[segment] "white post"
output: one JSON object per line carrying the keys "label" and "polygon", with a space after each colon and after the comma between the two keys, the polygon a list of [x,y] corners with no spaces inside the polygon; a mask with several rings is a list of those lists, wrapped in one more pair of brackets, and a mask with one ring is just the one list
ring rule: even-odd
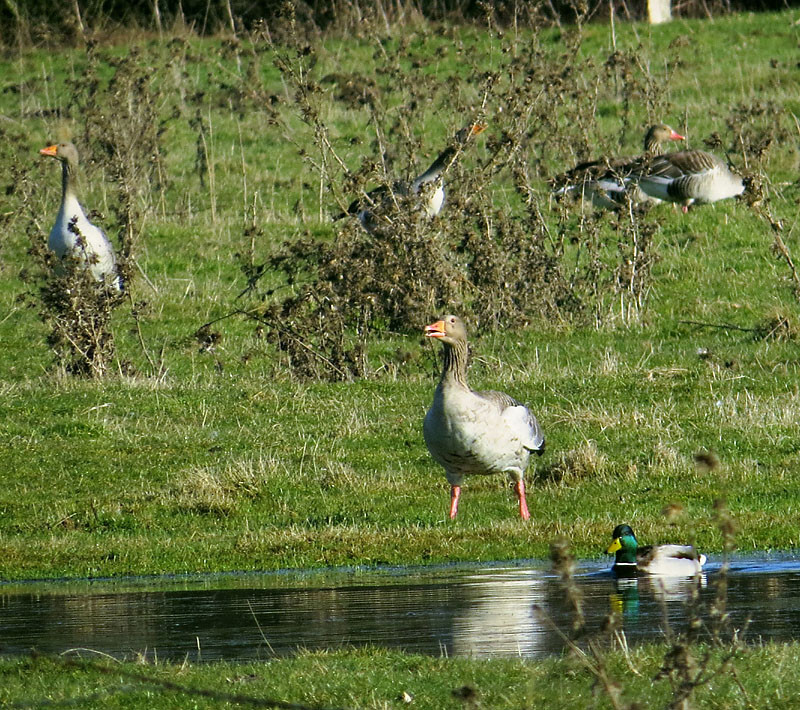
{"label": "white post", "polygon": [[647,4],[648,8],[648,16],[650,24],[656,24],[671,21],[671,0],[648,0]]}

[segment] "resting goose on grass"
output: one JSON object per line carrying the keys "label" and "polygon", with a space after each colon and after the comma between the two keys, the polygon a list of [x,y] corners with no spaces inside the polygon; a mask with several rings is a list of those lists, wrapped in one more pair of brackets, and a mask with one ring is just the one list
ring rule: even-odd
{"label": "resting goose on grass", "polygon": [[725,162],[713,154],[700,150],[687,150],[662,155],[652,160],[646,170],[637,176],[639,188],[650,197],[679,204],[686,213],[690,204],[706,204],[740,195],[746,189],[742,177],[731,171]]}
{"label": "resting goose on grass", "polygon": [[122,283],[116,267],[116,261],[112,245],[103,231],[88,220],[77,197],[76,186],[76,178],[78,166],[78,155],[76,147],[71,142],[64,142],[41,149],[39,154],[58,159],[62,165],[62,197],[60,209],[48,239],[48,247],[60,258],[70,255],[77,258],[87,265],[92,275],[98,282],[102,282],[117,291],[122,291]]}
{"label": "resting goose on grass", "polygon": [[644,138],[644,153],[636,157],[607,157],[581,163],[553,180],[555,184],[561,186],[553,194],[560,195],[576,193],[591,201],[594,206],[605,209],[614,209],[625,203],[627,195],[634,204],[655,204],[661,201],[639,190],[630,176],[635,172],[640,172],[657,156],[662,153],[662,144],[668,140],[676,141],[685,139],[668,125],[661,123],[649,127]]}
{"label": "resting goose on grass", "polygon": [[430,167],[411,182],[395,181],[390,188],[384,185],[369,191],[365,198],[356,198],[349,206],[347,212],[340,213],[333,219],[338,219],[351,215],[356,215],[364,228],[371,232],[375,227],[376,215],[390,207],[393,198],[406,198],[410,196],[419,196],[420,207],[427,217],[436,217],[441,211],[445,198],[443,175],[471,139],[485,130],[488,124],[483,123],[471,123],[456,134],[452,141],[433,162]]}
{"label": "resting goose on grass", "polygon": [[545,440],[535,416],[523,405],[505,393],[494,391],[475,392],[467,384],[468,350],[466,329],[462,319],[449,315],[426,327],[425,335],[440,341],[443,346],[444,362],[440,381],[435,391],[433,402],[424,419],[423,433],[427,447],[433,457],[444,469],[451,488],[450,518],[456,518],[462,483],[465,476],[505,473],[514,481],[521,517],[526,521],[530,517],[525,497],[524,474],[531,452],[544,453]]}
{"label": "resting goose on grass", "polygon": [[617,525],[612,534],[613,541],[607,549],[607,554],[615,554],[615,562],[612,569],[618,576],[633,576],[640,572],[656,575],[691,576],[700,573],[706,561],[705,555],[699,555],[691,545],[666,544],[640,547],[632,529],[628,524]]}

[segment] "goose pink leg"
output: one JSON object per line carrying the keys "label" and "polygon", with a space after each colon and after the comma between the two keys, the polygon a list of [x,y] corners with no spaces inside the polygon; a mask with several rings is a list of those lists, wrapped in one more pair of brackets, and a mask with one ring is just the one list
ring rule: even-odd
{"label": "goose pink leg", "polygon": [[530,516],[529,511],[527,506],[524,482],[523,480],[519,480],[516,484],[515,489],[519,499],[519,506],[520,514],[523,520],[529,520]]}
{"label": "goose pink leg", "polygon": [[455,519],[457,515],[458,510],[458,506],[461,490],[460,486],[452,485],[451,488],[451,499],[450,512],[449,514],[451,519]]}

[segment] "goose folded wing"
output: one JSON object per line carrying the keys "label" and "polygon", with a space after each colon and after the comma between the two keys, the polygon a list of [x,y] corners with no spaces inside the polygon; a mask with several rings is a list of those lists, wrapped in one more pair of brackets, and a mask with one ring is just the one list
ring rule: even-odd
{"label": "goose folded wing", "polygon": [[502,420],[518,437],[524,448],[530,451],[534,451],[540,454],[544,452],[545,440],[537,419],[527,407],[507,394],[499,391],[486,391],[478,393],[480,397],[491,402],[495,405]]}
{"label": "goose folded wing", "polygon": [[722,165],[720,160],[715,156],[704,151],[680,151],[660,156],[651,160],[646,171],[647,176],[655,176],[676,179],[686,175],[695,175],[718,170]]}

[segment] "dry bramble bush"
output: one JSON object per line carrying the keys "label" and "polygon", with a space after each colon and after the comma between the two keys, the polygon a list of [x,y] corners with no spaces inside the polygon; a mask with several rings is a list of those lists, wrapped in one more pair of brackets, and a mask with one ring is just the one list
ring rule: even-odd
{"label": "dry bramble bush", "polygon": [[[554,58],[543,50],[534,18],[527,34],[507,34],[496,26],[490,7],[484,19],[495,44],[503,47],[500,63],[487,72],[492,63],[447,28],[426,28],[430,40],[454,42],[459,59],[470,67],[448,81],[418,75],[410,82],[407,67],[422,69],[429,60],[406,38],[386,39],[376,26],[370,39],[378,68],[374,76],[322,73],[314,47],[303,38],[290,6],[280,45],[264,32],[252,35],[253,43],[267,42],[293,98],[293,105],[273,107],[272,123],[289,135],[286,108],[306,124],[305,142],[296,137],[298,151],[330,196],[333,210],[346,210],[349,202],[377,184],[391,188],[394,177],[409,178],[425,167],[419,151],[434,148],[421,139],[416,127],[430,116],[464,117],[489,123],[480,151],[469,145],[445,173],[447,202],[439,218],[428,219],[411,196],[384,206],[378,224],[368,233],[353,219],[336,222],[334,238],[328,242],[308,237],[288,239],[260,264],[244,263],[250,306],[238,310],[257,321],[298,377],[346,379],[368,375],[367,342],[376,330],[414,332],[424,320],[443,308],[464,314],[480,331],[544,321],[605,323],[609,320],[608,299],[624,302],[622,320],[634,323],[646,307],[656,222],[632,209],[610,218],[579,214],[569,205],[558,206],[554,227],[549,192],[538,187],[544,178],[538,171],[556,155],[575,153],[582,159],[593,151],[598,97],[611,92],[623,97],[623,121],[630,124],[633,104],[645,102],[652,117],[665,110],[664,81],[655,81],[634,53],[616,53],[602,67],[584,60],[576,71],[576,56],[581,44],[581,22],[563,34],[565,52]],[[341,142],[325,119],[337,107],[364,112],[375,137],[355,171],[339,153]],[[261,289],[260,278],[265,272],[282,274],[282,286]],[[447,131],[459,127],[449,117]]]}

